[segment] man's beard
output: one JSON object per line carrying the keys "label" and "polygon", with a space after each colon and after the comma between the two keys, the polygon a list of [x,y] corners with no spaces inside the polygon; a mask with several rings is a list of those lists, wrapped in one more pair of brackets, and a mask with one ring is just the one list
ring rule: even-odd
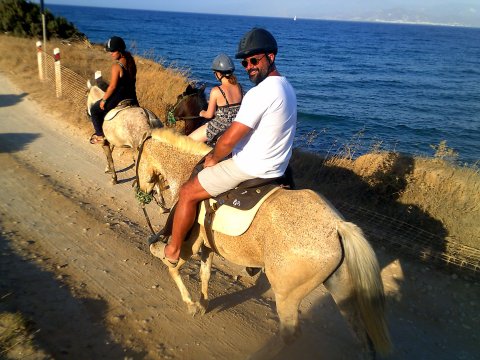
{"label": "man's beard", "polygon": [[250,81],[257,85],[263,81],[268,75],[270,71],[270,66],[268,69],[262,70],[258,68],[256,68],[256,74],[251,74],[249,71],[249,77]]}

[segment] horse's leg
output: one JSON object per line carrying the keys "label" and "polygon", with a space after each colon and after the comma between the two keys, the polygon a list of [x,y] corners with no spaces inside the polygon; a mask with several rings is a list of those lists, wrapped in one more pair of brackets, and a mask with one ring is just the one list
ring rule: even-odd
{"label": "horse's leg", "polygon": [[114,165],[112,154],[114,147],[114,145],[110,146],[110,144],[106,139],[102,145],[103,149],[107,159],[107,167],[105,171],[107,173],[111,173],[112,177],[112,184],[117,184],[117,177]]}
{"label": "horse's leg", "polygon": [[321,283],[317,278],[315,282],[310,280],[296,287],[288,289],[282,289],[282,291],[276,290],[274,285],[272,283],[272,289],[274,290],[277,310],[280,322],[280,334],[283,340],[287,344],[289,344],[296,340],[301,333],[299,325],[299,306],[301,301],[314,289]]}
{"label": "horse's leg", "polygon": [[214,252],[209,248],[202,244],[201,253],[201,266],[200,270],[201,286],[201,295],[199,303],[200,307],[200,313],[202,316],[206,312],[208,305],[209,301],[208,292],[208,287],[211,274],[211,269]]}
{"label": "horse's leg", "polygon": [[176,284],[180,292],[182,299],[186,304],[188,309],[188,313],[194,316],[199,312],[199,305],[192,300],[190,293],[186,287],[180,275],[179,270],[185,262],[181,257],[178,264],[175,268],[169,268],[169,273],[172,278]]}
{"label": "horse's leg", "polygon": [[354,334],[363,347],[364,352],[363,354],[366,359],[375,359],[375,353],[372,342],[367,333],[363,322],[355,304],[355,295],[353,286],[345,264],[344,262],[329,279],[324,284],[325,286],[332,296],[344,318],[347,320]]}
{"label": "horse's leg", "polygon": [[295,273],[295,269],[289,269],[287,273],[283,272],[269,271],[270,269],[266,266],[266,274],[271,284],[275,294],[276,306],[280,322],[280,331],[257,351],[249,356],[248,360],[260,360],[273,358],[282,351],[285,346],[294,342],[300,336],[301,332],[299,325],[299,306],[301,301],[314,289],[322,283],[319,277],[314,275],[298,278],[289,282],[289,276],[292,280],[292,273]]}

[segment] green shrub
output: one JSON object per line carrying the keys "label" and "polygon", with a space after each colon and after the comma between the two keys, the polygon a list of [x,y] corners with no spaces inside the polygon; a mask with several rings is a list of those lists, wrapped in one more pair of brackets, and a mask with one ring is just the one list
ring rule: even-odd
{"label": "green shrub", "polygon": [[[42,38],[42,22],[40,5],[22,0],[0,0],[0,31],[21,37],[27,37]],[[84,34],[80,32],[73,24],[62,17],[55,17],[47,10],[45,10],[45,17],[47,38],[76,39],[78,40],[86,38]]]}

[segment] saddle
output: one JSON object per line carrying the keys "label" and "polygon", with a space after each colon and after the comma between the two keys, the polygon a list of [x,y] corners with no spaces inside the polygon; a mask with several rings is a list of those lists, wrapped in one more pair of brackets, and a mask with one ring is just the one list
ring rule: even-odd
{"label": "saddle", "polygon": [[105,121],[109,121],[111,120],[120,112],[131,107],[138,107],[138,103],[135,100],[131,99],[125,99],[121,101],[120,101],[118,105],[107,113],[104,119]]}
{"label": "saddle", "polygon": [[[238,236],[247,231],[260,207],[268,198],[281,188],[293,188],[294,186],[291,168],[289,167],[282,177],[269,179],[257,178],[245,181],[240,184],[235,188],[217,196],[203,201],[199,205],[197,216],[197,222],[204,227],[208,241],[211,247],[218,253],[214,240],[214,230],[230,236]],[[149,239],[149,244],[159,241],[167,242],[168,238],[171,234],[173,226],[173,221],[176,205],[171,210],[164,227],[160,232]],[[202,161],[195,168],[192,174],[193,177],[204,166]]]}
{"label": "saddle", "polygon": [[200,204],[198,213],[197,222],[205,227],[208,237],[208,232],[217,231],[232,236],[238,236],[247,231],[262,203],[282,186],[274,180],[268,179],[253,179],[240,184],[238,187],[216,197],[205,200]]}

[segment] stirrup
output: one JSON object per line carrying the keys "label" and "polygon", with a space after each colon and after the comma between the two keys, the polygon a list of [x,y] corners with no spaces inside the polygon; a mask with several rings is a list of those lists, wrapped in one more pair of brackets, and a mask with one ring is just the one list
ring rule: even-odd
{"label": "stirrup", "polygon": [[166,244],[168,242],[169,236],[162,234],[164,233],[159,232],[159,233],[153,235],[149,237],[147,241],[149,246],[155,243],[160,241]]}
{"label": "stirrup", "polygon": [[262,269],[263,268],[250,267],[246,267],[245,269],[248,275],[252,277],[259,273]]}

